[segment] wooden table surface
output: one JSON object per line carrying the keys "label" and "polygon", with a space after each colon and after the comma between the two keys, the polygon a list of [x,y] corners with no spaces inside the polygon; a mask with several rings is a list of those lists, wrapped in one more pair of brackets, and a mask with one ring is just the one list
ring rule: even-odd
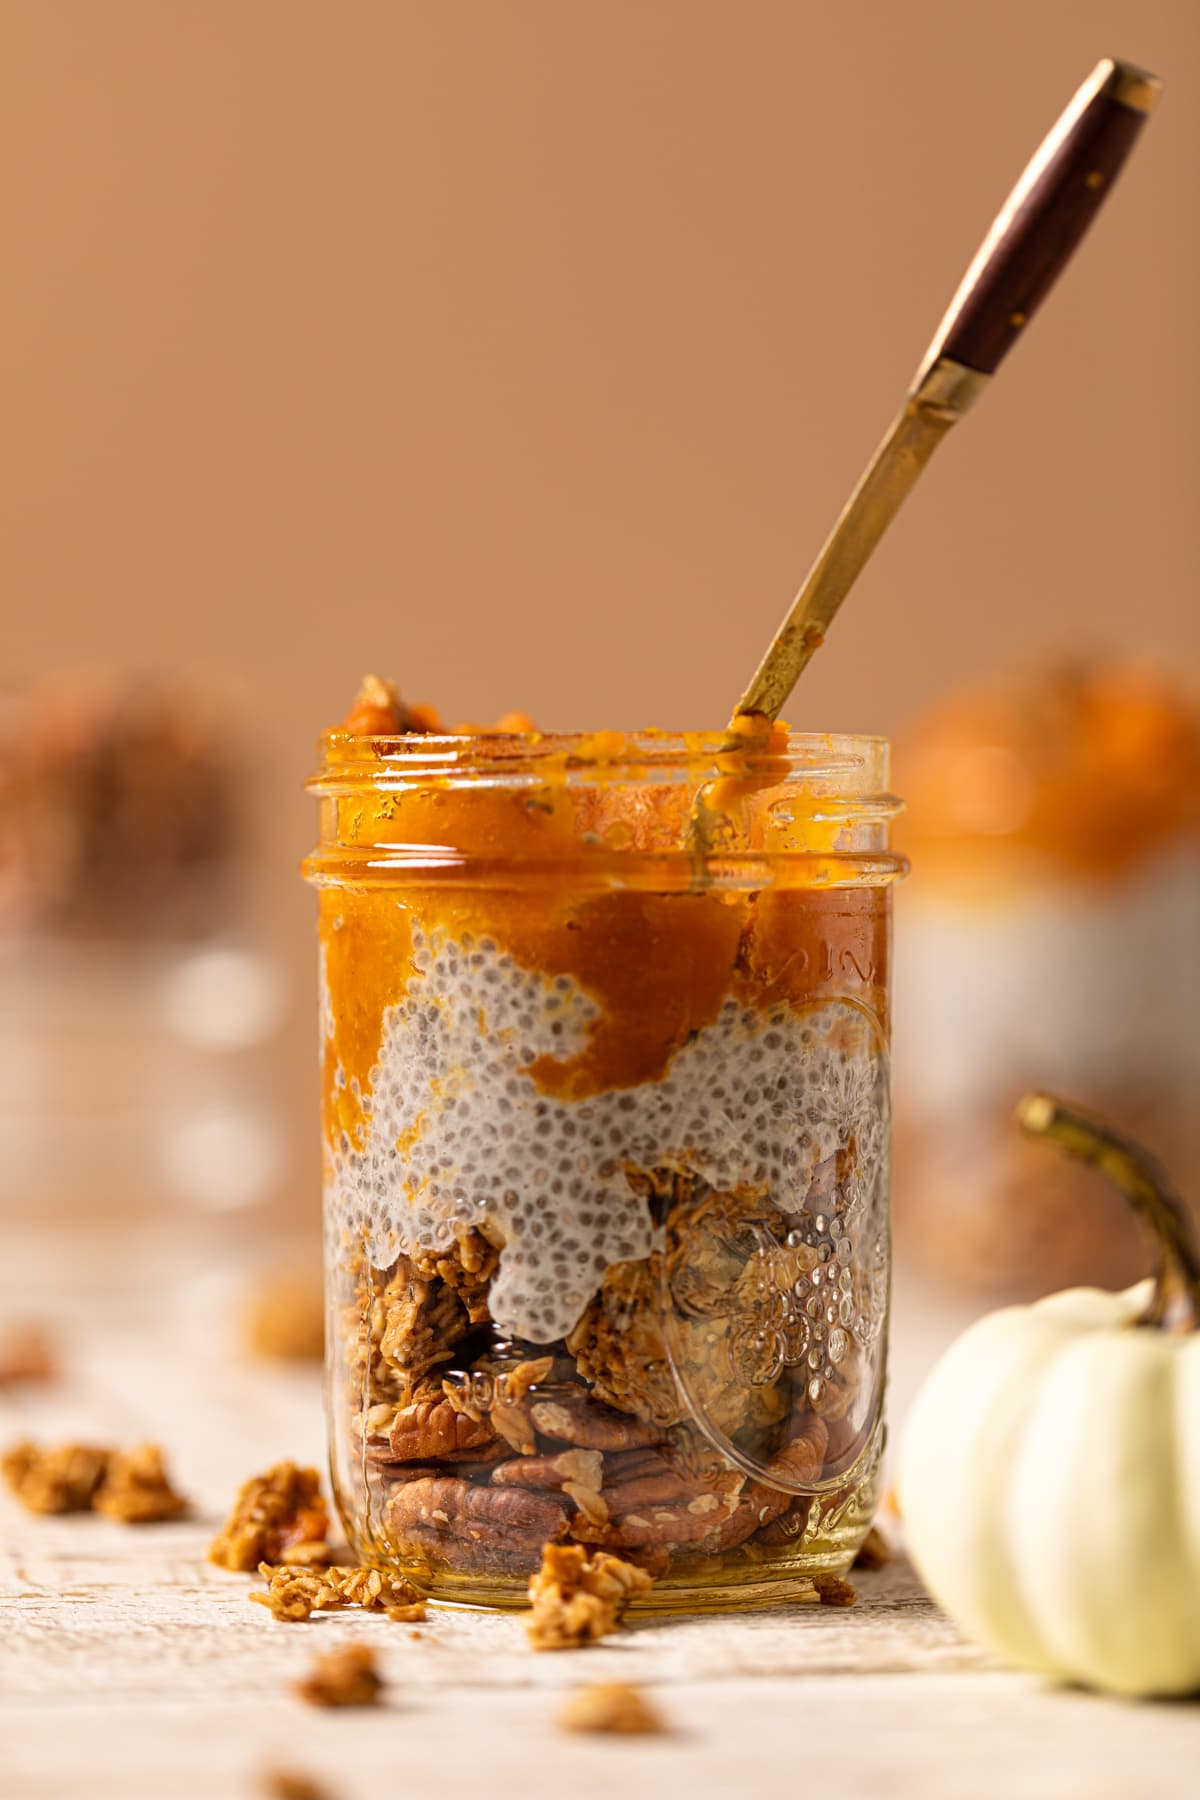
{"label": "wooden table surface", "polygon": [[[196,1511],[189,1521],[135,1529],[95,1517],[35,1520],[0,1498],[3,1552],[0,1568],[0,1795],[24,1800],[263,1800],[267,1769],[301,1770],[324,1783],[332,1800],[444,1800],[659,1795],[928,1800],[1021,1796],[1023,1800],[1129,1800],[1200,1795],[1200,1705],[1131,1706],[1059,1689],[996,1667],[960,1640],[903,1562],[855,1578],[861,1601],[850,1611],[808,1607],[694,1620],[639,1623],[590,1651],[532,1654],[517,1618],[434,1608],[419,1640],[381,1618],[340,1614],[300,1625],[279,1624],[246,1599],[253,1582],[208,1566],[203,1551],[241,1478],[282,1456],[322,1460],[319,1377],[250,1364],[230,1347],[212,1294],[163,1314],[134,1305],[77,1311],[64,1381],[0,1398],[3,1442],[18,1434],[125,1442],[158,1438]],[[568,1736],[553,1722],[564,1692],[581,1681],[630,1680],[652,1692],[673,1729],[661,1739]],[[295,1699],[289,1687],[320,1650],[352,1639],[377,1646],[390,1689],[382,1709],[320,1712]]]}

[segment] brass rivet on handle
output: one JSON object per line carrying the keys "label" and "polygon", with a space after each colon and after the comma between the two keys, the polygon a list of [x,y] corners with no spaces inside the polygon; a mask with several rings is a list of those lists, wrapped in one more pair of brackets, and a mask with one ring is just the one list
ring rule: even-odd
{"label": "brass rivet on handle", "polygon": [[1151,74],[1131,64],[1115,64],[1109,83],[1109,91],[1115,100],[1132,110],[1145,114],[1152,113],[1161,96],[1162,82]]}

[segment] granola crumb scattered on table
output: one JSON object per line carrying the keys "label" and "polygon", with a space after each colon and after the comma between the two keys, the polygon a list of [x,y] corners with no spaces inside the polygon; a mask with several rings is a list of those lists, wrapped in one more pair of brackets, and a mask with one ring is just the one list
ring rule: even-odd
{"label": "granola crumb scattered on table", "polygon": [[638,1734],[664,1734],[668,1728],[661,1713],[651,1700],[635,1687],[624,1683],[604,1683],[578,1687],[569,1693],[558,1715],[557,1722],[563,1730],[585,1733]]}
{"label": "granola crumb scattered on table", "polygon": [[321,1782],[301,1771],[279,1768],[265,1771],[262,1778],[262,1791],[267,1800],[333,1800],[331,1790]]}
{"label": "granola crumb scattered on table", "polygon": [[10,1323],[0,1334],[0,1386],[47,1383],[57,1379],[60,1370],[49,1334],[41,1325],[31,1320]]}
{"label": "granola crumb scattered on table", "polygon": [[392,1622],[411,1623],[426,1618],[426,1603],[420,1592],[401,1576],[371,1568],[355,1566],[302,1567],[261,1563],[258,1571],[268,1583],[266,1592],[254,1592],[248,1597],[255,1603],[267,1606],[275,1619],[285,1622],[305,1622],[314,1611],[359,1610],[385,1613]]}
{"label": "granola crumb scattered on table", "polygon": [[836,1607],[850,1607],[857,1603],[857,1594],[853,1585],[842,1577],[834,1574],[816,1573],[812,1579],[821,1605]]}
{"label": "granola crumb scattered on table", "polygon": [[385,1684],[378,1670],[374,1651],[366,1645],[346,1644],[317,1656],[309,1674],[296,1684],[296,1693],[309,1704],[326,1707],[374,1706],[379,1703]]}
{"label": "granola crumb scattered on table", "polygon": [[316,1470],[285,1461],[246,1481],[239,1490],[229,1520],[210,1546],[209,1559],[219,1566],[239,1572],[253,1572],[263,1563],[293,1563],[307,1565],[329,1561],[332,1553],[328,1543],[329,1517]]}
{"label": "granola crumb scattered on table", "polygon": [[171,1486],[160,1446],[147,1442],[128,1452],[115,1451],[110,1454],[104,1478],[93,1499],[93,1510],[128,1524],[154,1523],[176,1518],[188,1512],[188,1500]]}
{"label": "granola crumb scattered on table", "polygon": [[643,1569],[603,1551],[590,1554],[585,1546],[546,1543],[540,1568],[530,1580],[529,1589],[532,1611],[526,1629],[531,1646],[539,1651],[574,1648],[596,1641],[615,1630],[632,1598],[650,1590],[654,1579]]}
{"label": "granola crumb scattered on table", "polygon": [[890,1542],[878,1526],[872,1525],[857,1554],[853,1566],[857,1569],[875,1571],[885,1566],[892,1560],[893,1552]]}
{"label": "granola crumb scattered on table", "polygon": [[75,1443],[44,1449],[32,1440],[21,1440],[11,1446],[0,1459],[0,1473],[9,1489],[28,1511],[41,1515],[60,1514],[89,1511],[106,1473],[111,1452],[106,1448]]}
{"label": "granola crumb scattered on table", "polygon": [[187,1511],[188,1501],[171,1487],[160,1446],[146,1442],[130,1451],[72,1443],[45,1449],[31,1440],[23,1440],[11,1446],[0,1459],[0,1474],[15,1497],[31,1512],[42,1515],[95,1511],[124,1523],[141,1524],[175,1518]]}
{"label": "granola crumb scattered on table", "polygon": [[244,1341],[252,1354],[279,1361],[298,1362],[320,1362],[324,1354],[325,1309],[319,1278],[306,1279],[299,1275],[281,1275],[258,1287],[246,1302],[242,1325]]}

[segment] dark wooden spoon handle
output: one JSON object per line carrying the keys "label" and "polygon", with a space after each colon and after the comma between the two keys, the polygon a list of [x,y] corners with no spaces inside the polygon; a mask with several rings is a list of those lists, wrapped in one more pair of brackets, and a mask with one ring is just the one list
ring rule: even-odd
{"label": "dark wooden spoon handle", "polygon": [[1130,64],[1104,59],[1077,93],[1035,155],[995,221],[955,297],[921,368],[923,376],[937,360],[948,360],[983,375],[992,375],[1044,298],[1088,228],[1125,161],[1161,90],[1157,79]]}

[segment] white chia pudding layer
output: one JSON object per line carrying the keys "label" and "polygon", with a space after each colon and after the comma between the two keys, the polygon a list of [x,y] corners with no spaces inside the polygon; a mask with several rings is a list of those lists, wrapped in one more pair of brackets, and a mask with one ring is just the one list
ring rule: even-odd
{"label": "white chia pudding layer", "polygon": [[326,1218],[339,1239],[348,1232],[378,1268],[388,1268],[399,1253],[438,1250],[472,1226],[503,1247],[488,1311],[501,1332],[541,1344],[571,1331],[611,1265],[647,1257],[655,1232],[645,1197],[630,1184],[628,1170],[679,1169],[720,1190],[762,1192],[786,1216],[802,1212],[818,1165],[853,1148],[848,1171],[838,1185],[840,1217],[820,1221],[830,1237],[867,1248],[875,1242],[887,1191],[888,1063],[877,1022],[863,1008],[841,999],[755,1009],[729,997],[714,1020],[676,1050],[662,1079],[574,1100],[543,1093],[529,1070],[538,1058],[570,1059],[586,1048],[600,1009],[575,980],[524,969],[487,938],[431,936],[417,930],[407,991],[384,1015],[380,1054],[362,1103],[365,1129],[360,1147],[343,1138],[333,1151]]}

